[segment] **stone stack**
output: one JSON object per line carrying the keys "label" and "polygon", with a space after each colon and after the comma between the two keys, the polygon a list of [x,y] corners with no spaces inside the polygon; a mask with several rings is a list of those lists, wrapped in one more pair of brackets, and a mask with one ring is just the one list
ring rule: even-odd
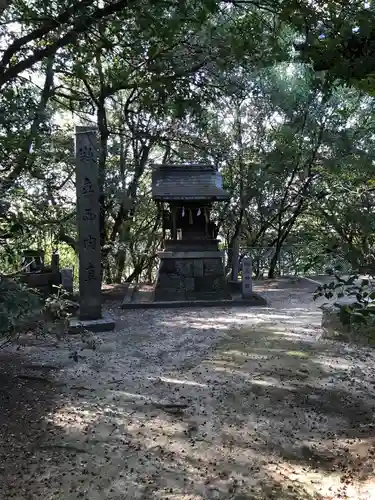
{"label": "stone stack", "polygon": [[154,299],[158,301],[195,300],[214,300],[231,299],[224,274],[223,263],[223,254],[217,249],[206,250],[199,248],[199,243],[195,250],[191,249],[191,245],[185,250],[181,247],[177,250],[170,249],[159,254],[160,262],[159,270],[155,288],[155,292]]}

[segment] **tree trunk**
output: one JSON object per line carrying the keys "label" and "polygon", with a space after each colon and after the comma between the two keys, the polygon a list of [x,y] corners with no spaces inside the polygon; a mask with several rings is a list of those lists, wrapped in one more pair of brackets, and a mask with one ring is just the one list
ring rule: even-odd
{"label": "tree trunk", "polygon": [[254,258],[253,265],[253,273],[255,278],[258,279],[260,276],[260,261],[259,257],[255,259]]}
{"label": "tree trunk", "polygon": [[0,187],[3,192],[7,190],[13,183],[16,178],[25,170],[31,171],[34,155],[31,153],[33,145],[38,136],[40,126],[45,118],[45,113],[49,100],[53,94],[54,72],[54,57],[50,56],[47,61],[45,72],[45,79],[43,88],[41,92],[39,104],[32,123],[27,137],[23,145],[16,162],[14,170],[0,183]]}
{"label": "tree trunk", "polygon": [[145,267],[145,259],[141,259],[136,265],[134,268],[133,272],[127,277],[125,281],[128,283],[130,283],[134,281],[137,281],[138,279]]}
{"label": "tree trunk", "polygon": [[117,254],[116,261],[117,266],[115,280],[114,278],[114,282],[120,284],[122,281],[122,279],[125,267],[126,259],[126,251],[124,250],[119,250]]}
{"label": "tree trunk", "polygon": [[232,272],[231,279],[234,281],[238,281],[239,267],[239,250],[240,252],[239,243],[239,239],[237,238],[233,241],[232,248],[232,256],[231,254],[232,264],[231,263]]}
{"label": "tree trunk", "polygon": [[[227,274],[231,268],[233,271],[233,266],[234,252],[236,243],[235,243],[239,236],[241,229],[244,211],[245,210],[241,209],[240,212],[238,220],[237,220],[234,232],[229,242],[228,247],[228,257],[225,271]],[[238,258],[238,253],[237,255],[237,260]]]}
{"label": "tree trunk", "polygon": [[153,281],[152,277],[154,265],[154,259],[150,259],[150,261],[147,267],[146,277],[146,281],[149,283],[152,283]]}
{"label": "tree trunk", "polygon": [[113,283],[112,278],[112,274],[110,264],[108,258],[105,263],[105,280],[106,284],[111,284]]}
{"label": "tree trunk", "polygon": [[99,168],[99,190],[100,194],[99,196],[100,214],[99,218],[100,232],[100,243],[102,249],[105,246],[106,242],[106,215],[105,192],[105,172],[108,149],[108,142],[109,132],[107,126],[107,121],[104,96],[100,96],[98,102],[97,119],[100,136],[100,145],[99,160],[98,164]]}
{"label": "tree trunk", "polygon": [[275,251],[270,262],[269,272],[268,273],[268,277],[269,279],[273,279],[276,277],[276,273],[277,265],[279,261],[280,252],[282,247],[282,245],[277,244],[276,247]]}
{"label": "tree trunk", "polygon": [[71,247],[74,251],[77,256],[78,253],[78,244],[76,240],[70,236],[68,235],[61,229],[57,236],[57,241],[65,243]]}

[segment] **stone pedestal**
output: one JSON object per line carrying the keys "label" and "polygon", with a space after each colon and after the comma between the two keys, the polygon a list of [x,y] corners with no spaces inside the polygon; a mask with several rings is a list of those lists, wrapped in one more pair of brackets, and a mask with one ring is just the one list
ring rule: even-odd
{"label": "stone pedestal", "polygon": [[[177,241],[175,250],[172,242],[168,242],[168,250],[159,253],[160,265],[154,292],[154,301],[183,301],[206,300],[220,300],[231,299],[224,274],[223,261],[223,253],[215,249],[215,244],[211,243],[211,250],[200,250],[200,243],[192,241],[188,242]],[[186,243],[186,250],[183,249],[185,245]]]}
{"label": "stone pedestal", "polygon": [[113,319],[105,314],[102,314],[101,319],[83,321],[76,318],[69,319],[68,332],[72,334],[81,333],[85,331],[96,332],[104,332],[113,330],[115,327],[115,323]]}

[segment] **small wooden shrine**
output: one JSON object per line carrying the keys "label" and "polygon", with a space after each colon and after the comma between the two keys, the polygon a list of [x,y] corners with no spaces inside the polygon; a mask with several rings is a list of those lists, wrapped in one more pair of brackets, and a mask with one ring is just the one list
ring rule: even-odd
{"label": "small wooden shrine", "polygon": [[213,202],[229,200],[230,196],[223,188],[221,175],[213,165],[188,164],[173,165],[153,165],[152,180],[152,196],[162,213],[164,248],[159,254],[160,264],[154,292],[154,301],[209,300],[231,299],[224,274],[223,254],[219,251],[216,225],[211,219],[211,211]]}

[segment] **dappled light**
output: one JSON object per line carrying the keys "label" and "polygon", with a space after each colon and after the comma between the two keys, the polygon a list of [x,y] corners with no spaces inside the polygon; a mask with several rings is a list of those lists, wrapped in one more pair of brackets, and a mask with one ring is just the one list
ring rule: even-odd
{"label": "dappled light", "polygon": [[305,0],[141,0],[0,0],[0,500],[374,500],[375,490],[375,1],[348,2]]}
{"label": "dappled light", "polygon": [[[84,359],[61,370],[56,380],[70,381],[58,406],[47,419],[50,430],[37,445],[34,452],[41,473],[31,473],[34,493],[41,491],[47,476],[51,495],[63,493],[67,499],[73,499],[78,492],[93,499],[125,497],[131,499],[254,499],[295,500],[341,498],[352,500],[368,499],[374,490],[372,482],[374,445],[373,418],[375,405],[373,365],[375,354],[367,348],[335,343],[321,339],[318,325],[319,313],[306,294],[299,312],[300,325],[288,326],[293,317],[293,309],[255,308],[248,312],[240,309],[206,310],[145,311],[142,316],[127,311],[119,330],[96,335],[97,351],[83,348]],[[51,348],[38,351],[28,346],[28,356],[49,359]],[[57,357],[64,358],[64,349]]]}
{"label": "dappled light", "polygon": [[189,385],[201,387],[206,387],[206,384],[202,384],[192,380],[182,379],[175,379],[164,377],[160,377],[156,378],[152,377],[148,377],[148,379],[152,381],[156,381],[174,384],[183,385]]}

